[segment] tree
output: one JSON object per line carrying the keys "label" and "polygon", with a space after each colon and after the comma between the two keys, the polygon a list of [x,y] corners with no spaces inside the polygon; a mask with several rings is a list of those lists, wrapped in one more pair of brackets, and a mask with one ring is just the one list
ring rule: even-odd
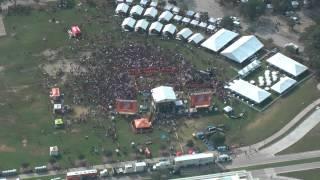
{"label": "tree", "polygon": [[226,28],[227,29],[232,30],[234,25],[233,22],[232,18],[230,16],[227,16],[223,17],[220,23],[220,25],[222,28]]}
{"label": "tree", "polygon": [[264,13],[266,6],[266,5],[263,0],[248,0],[248,2],[244,3],[241,4],[240,9],[242,15],[243,13],[243,15],[251,20],[253,20],[255,19]]}
{"label": "tree", "polygon": [[306,31],[302,34],[301,39],[305,46],[305,50],[304,48],[305,53],[309,58],[310,60],[308,61],[311,68],[313,68],[318,79],[320,80],[320,51],[319,53],[320,45],[320,24],[317,24],[306,29]]}
{"label": "tree", "polygon": [[186,144],[186,146],[190,148],[194,147],[194,143],[193,140],[189,139]]}
{"label": "tree", "polygon": [[224,145],[225,141],[225,135],[221,133],[217,133],[215,134],[210,137],[210,141],[216,146]]}
{"label": "tree", "polygon": [[291,9],[292,8],[291,4],[291,0],[273,0],[271,1],[274,11],[281,14],[282,14]]}

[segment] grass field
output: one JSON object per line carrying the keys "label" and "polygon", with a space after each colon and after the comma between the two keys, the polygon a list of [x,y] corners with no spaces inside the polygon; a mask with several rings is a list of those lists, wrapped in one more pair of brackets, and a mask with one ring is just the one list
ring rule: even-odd
{"label": "grass field", "polygon": [[[19,168],[23,162],[35,166],[46,164],[49,159],[49,146],[58,145],[62,152],[62,158],[58,161],[63,168],[73,166],[75,160],[82,154],[91,164],[98,164],[102,163],[103,150],[113,150],[118,146],[109,139],[104,136],[105,132],[103,129],[95,128],[100,122],[108,127],[108,121],[92,119],[86,124],[73,125],[73,131],[57,130],[53,128],[53,119],[48,99],[49,89],[44,88],[42,72],[38,65],[48,63],[47,59],[40,55],[44,51],[49,49],[53,50],[60,49],[64,57],[71,58],[79,54],[76,47],[80,46],[97,39],[105,33],[111,34],[112,40],[105,43],[112,46],[119,46],[121,42],[131,41],[159,45],[164,48],[174,50],[186,56],[200,69],[212,66],[224,70],[221,79],[226,80],[233,76],[237,73],[231,68],[229,63],[217,56],[200,49],[190,46],[174,40],[161,40],[157,37],[144,38],[146,36],[132,33],[121,33],[119,26],[122,18],[113,16],[113,7],[97,8],[82,7],[69,10],[47,11],[33,11],[29,16],[7,16],[4,21],[8,35],[0,39],[0,67],[0,123],[0,169]],[[265,138],[278,130],[308,104],[320,96],[320,92],[315,89],[316,83],[314,79],[310,79],[294,90],[266,111],[260,114],[236,101],[232,104],[237,112],[246,112],[246,117],[240,120],[232,120],[219,113],[199,118],[186,120],[186,125],[178,130],[181,140],[190,139],[192,132],[203,128],[210,124],[226,124],[230,129],[227,134],[227,143],[242,143],[249,144]],[[122,118],[118,118],[115,123],[119,131],[118,141],[122,152],[120,157],[113,154],[114,161],[136,158],[130,147],[131,140],[141,144],[152,139],[151,149],[155,157],[159,155],[158,151],[161,146],[166,146],[167,142],[160,139],[160,135],[167,132],[156,129],[150,134],[136,135],[131,132],[128,121]],[[73,24],[80,24],[85,35],[85,39],[77,42],[68,39],[66,29]],[[58,20],[59,24],[47,22],[53,17]],[[99,148],[99,153],[92,153],[93,147]],[[217,102],[219,108],[223,108],[223,103]],[[287,113],[288,110],[295,113]]]}
{"label": "grass field", "polygon": [[318,169],[313,169],[315,170],[300,171],[288,173],[280,174],[278,175],[281,176],[289,177],[305,180],[318,180],[320,176],[320,170]]}

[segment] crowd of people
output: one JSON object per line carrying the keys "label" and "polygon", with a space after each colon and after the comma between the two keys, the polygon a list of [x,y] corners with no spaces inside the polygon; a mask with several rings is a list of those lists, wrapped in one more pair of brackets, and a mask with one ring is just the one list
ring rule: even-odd
{"label": "crowd of people", "polygon": [[205,73],[196,70],[192,65],[182,54],[157,47],[151,47],[147,45],[132,43],[126,43],[121,48],[109,47],[103,47],[99,48],[89,57],[81,59],[78,68],[72,68],[70,83],[74,97],[74,101],[81,103],[94,104],[106,107],[112,107],[116,98],[125,99],[137,99],[138,93],[143,92],[150,92],[151,89],[161,85],[173,86],[175,90],[191,92],[196,90],[200,91],[209,89],[219,95],[224,95],[223,91],[223,83],[219,80],[214,71],[210,70]]}

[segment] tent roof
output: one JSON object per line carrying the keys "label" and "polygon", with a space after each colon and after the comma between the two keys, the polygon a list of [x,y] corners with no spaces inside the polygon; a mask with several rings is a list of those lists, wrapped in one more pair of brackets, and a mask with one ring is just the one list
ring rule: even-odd
{"label": "tent roof", "polygon": [[149,32],[152,32],[150,31],[155,30],[159,32],[160,33],[164,25],[161,23],[157,21],[155,22],[153,22],[149,28]]}
{"label": "tent roof", "polygon": [[221,54],[236,62],[241,63],[248,59],[249,57],[253,55],[258,51],[264,46],[255,36],[251,35],[252,36],[243,36],[238,40],[221,52]]}
{"label": "tent roof", "polygon": [[168,24],[164,26],[163,33],[167,33],[174,34],[176,30],[177,30],[175,25],[171,24]]}
{"label": "tent roof", "polygon": [[210,92],[206,92],[202,93],[195,93],[190,95],[190,106],[196,108],[209,107],[211,104],[212,97],[212,93]]}
{"label": "tent roof", "polygon": [[225,29],[220,29],[219,31],[214,34],[204,42],[200,45],[205,48],[206,48],[215,52],[217,52],[220,50],[231,41],[236,38],[239,34],[229,30]]}
{"label": "tent roof", "polygon": [[257,103],[261,103],[271,95],[272,94],[256,86],[251,84],[248,82],[241,79],[237,80],[235,80],[231,83],[230,84],[229,89],[230,89],[235,92]]}
{"label": "tent roof", "polygon": [[138,104],[137,100],[128,100],[116,99],[116,112],[118,112],[120,114],[136,114],[138,111]]}
{"label": "tent roof", "polygon": [[55,119],[55,125],[62,125],[64,123],[62,119]]}
{"label": "tent roof", "polygon": [[59,97],[60,95],[60,89],[58,88],[52,88],[50,93],[50,97]]}
{"label": "tent roof", "polygon": [[130,12],[131,15],[135,14],[140,15],[141,15],[144,9],[144,8],[139,5],[134,5],[136,6],[133,6]]}
{"label": "tent roof", "polygon": [[137,28],[141,28],[145,30],[147,30],[147,28],[149,24],[149,22],[145,19],[140,19],[142,20],[138,20],[135,27],[137,30]]}
{"label": "tent roof", "polygon": [[159,18],[160,22],[162,20],[166,21],[170,21],[173,17],[173,14],[172,13],[168,11],[164,11],[164,12],[160,14]]}
{"label": "tent roof", "polygon": [[196,33],[192,35],[188,40],[189,44],[190,42],[194,42],[195,44],[199,44],[200,42],[204,40],[204,36],[200,33]]}
{"label": "tent roof", "polygon": [[134,120],[134,124],[133,122],[134,128],[138,129],[151,128],[152,125],[150,121],[149,123],[149,120],[145,118],[140,118],[142,119],[138,119]]}
{"label": "tent roof", "polygon": [[302,64],[301,64],[290,58],[280,53],[278,53],[276,54],[268,59],[267,58],[267,62],[277,67],[290,74],[294,76],[298,76],[302,73],[306,71],[308,68]]}
{"label": "tent roof", "polygon": [[157,9],[153,7],[148,7],[150,8],[147,8],[144,14],[144,16],[148,16],[153,17],[153,18],[157,16],[158,12],[158,10]]}
{"label": "tent roof", "polygon": [[127,13],[128,9],[129,11],[129,6],[128,5],[124,3],[121,3],[117,5],[115,12],[118,13],[122,12],[123,13]]}
{"label": "tent roof", "polygon": [[134,28],[134,26],[136,22],[136,20],[131,17],[126,17],[128,18],[125,18],[122,24],[122,27],[125,28],[125,26],[130,26],[128,27]]}
{"label": "tent roof", "polygon": [[151,90],[152,95],[153,99],[156,103],[167,102],[175,102],[176,100],[176,96],[174,91],[172,87],[165,86],[161,86],[156,88],[155,88]]}
{"label": "tent roof", "polygon": [[280,94],[281,94],[294,85],[297,81],[288,77],[284,77],[280,79],[280,81],[275,84],[271,87],[271,89]]}
{"label": "tent roof", "polygon": [[181,38],[186,39],[191,36],[193,32],[188,28],[185,28],[183,29],[177,33],[177,36],[178,38],[183,37]]}
{"label": "tent roof", "polygon": [[184,17],[182,20],[183,23],[190,23],[191,19],[187,17]]}
{"label": "tent roof", "polygon": [[175,15],[173,19],[176,21],[181,21],[182,20],[182,16],[178,15]]}

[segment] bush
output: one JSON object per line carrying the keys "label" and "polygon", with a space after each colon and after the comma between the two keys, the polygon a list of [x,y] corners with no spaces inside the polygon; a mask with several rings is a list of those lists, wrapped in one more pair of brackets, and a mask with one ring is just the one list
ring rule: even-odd
{"label": "bush", "polygon": [[190,148],[193,147],[194,147],[194,143],[193,140],[188,140],[186,144],[186,146]]}
{"label": "bush", "polygon": [[218,134],[215,134],[210,137],[210,141],[216,146],[219,146],[224,145],[225,141],[225,135],[220,133],[216,133]]}
{"label": "bush", "polygon": [[17,5],[16,6],[12,6],[8,7],[8,15],[11,16],[17,15],[24,16],[32,14],[31,13],[31,9],[32,11],[31,7],[27,6]]}

